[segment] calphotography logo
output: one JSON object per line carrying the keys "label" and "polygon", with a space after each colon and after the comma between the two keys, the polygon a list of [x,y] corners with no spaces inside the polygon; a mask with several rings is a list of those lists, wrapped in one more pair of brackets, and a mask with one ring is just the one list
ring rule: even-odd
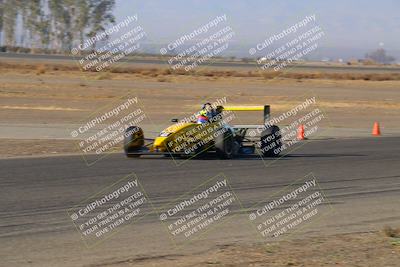
{"label": "calphotography logo", "polygon": [[232,28],[228,23],[228,18],[226,14],[224,14],[216,17],[205,24],[197,28],[192,31],[181,36],[177,39],[167,45],[167,46],[160,49],[161,55],[170,55],[168,62],[172,70],[176,71],[181,70],[188,72],[206,63],[209,63],[213,58],[222,56],[225,51],[229,48],[230,41],[234,38],[235,34]]}
{"label": "calphotography logo", "polygon": [[253,47],[249,49],[249,54],[252,56],[258,56],[257,63],[260,69],[265,71],[267,70],[280,71],[290,66],[294,63],[301,61],[306,57],[313,53],[319,46],[320,39],[324,37],[326,33],[322,30],[321,26],[316,23],[316,15],[312,14],[307,16],[302,20],[276,34],[270,36],[263,41],[257,44]]}
{"label": "calphotography logo", "polygon": [[[267,240],[275,239],[280,240],[288,235],[293,233],[306,224],[310,223],[318,217],[331,211],[330,205],[318,183],[314,175],[312,173],[293,184],[288,186],[282,191],[278,192],[268,201],[249,215],[249,220],[255,225],[257,230],[262,237]],[[327,205],[327,207],[322,206]]]}
{"label": "calphotography logo", "polygon": [[116,63],[123,60],[125,58],[130,55],[138,52],[141,47],[141,42],[143,42],[147,35],[142,26],[138,24],[138,15],[136,14],[132,16],[128,16],[123,20],[115,25],[91,37],[87,40],[71,50],[72,55],[77,56],[82,55],[82,58],[78,60],[80,66],[83,71],[95,71],[100,72],[111,68]]}
{"label": "calphotography logo", "polygon": [[223,174],[219,174],[197,187],[192,191],[179,198],[176,202],[169,205],[163,210],[159,217],[160,221],[166,226],[172,242],[177,246],[182,246],[185,242],[193,240],[205,234],[210,230],[223,222],[226,218],[231,217],[234,212],[240,209],[241,204],[229,185],[227,177]]}
{"label": "calphotography logo", "polygon": [[112,104],[101,109],[93,113],[88,119],[83,121],[81,125],[70,132],[71,137],[77,142],[77,146],[82,155],[83,158],[88,165],[92,165],[109,154],[116,151],[120,151],[124,145],[124,141],[128,140],[133,133],[129,130],[133,126],[137,127],[143,124],[150,123],[142,106],[140,105],[138,97],[128,95]]}
{"label": "calphotography logo", "polygon": [[98,193],[84,201],[68,211],[73,222],[87,247],[92,247],[96,245],[120,231],[124,226],[140,219],[146,215],[145,208],[149,206],[149,201],[136,175],[132,174],[125,177]]}
{"label": "calphotography logo", "polygon": [[[215,143],[219,140],[223,141],[230,137],[232,131],[229,125],[236,119],[236,115],[233,111],[225,110],[223,108],[227,103],[227,97],[223,97],[215,100],[207,105],[208,111],[204,109],[187,117],[182,118],[168,129],[169,132],[162,132],[161,137],[166,134],[166,152],[173,158],[175,163],[179,166],[183,164],[188,160],[197,157],[208,154],[211,150],[215,151]],[[177,159],[185,159],[183,161]]]}
{"label": "calphotography logo", "polygon": [[[278,157],[278,159],[306,144],[309,140],[317,139],[329,130],[330,122],[319,103],[316,97],[311,95],[298,98],[287,98],[284,102],[289,104],[284,105],[287,110],[282,113],[276,112],[274,116],[269,116],[262,125],[249,130],[249,136],[261,136],[257,144],[259,148],[258,152],[267,167],[275,162],[267,159],[271,157]],[[288,110],[287,106],[292,107]]]}

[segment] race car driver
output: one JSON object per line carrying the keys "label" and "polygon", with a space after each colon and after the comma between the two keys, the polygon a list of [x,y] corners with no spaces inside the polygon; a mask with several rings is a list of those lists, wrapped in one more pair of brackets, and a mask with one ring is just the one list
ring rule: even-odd
{"label": "race car driver", "polygon": [[201,124],[204,123],[209,122],[210,119],[215,115],[215,111],[213,109],[211,104],[209,103],[205,103],[202,107],[201,111],[198,113],[197,118],[197,123]]}

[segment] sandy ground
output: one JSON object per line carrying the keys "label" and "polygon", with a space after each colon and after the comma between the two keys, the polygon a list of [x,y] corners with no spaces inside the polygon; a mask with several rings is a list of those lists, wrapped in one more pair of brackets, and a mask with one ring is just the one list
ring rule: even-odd
{"label": "sandy ground", "polygon": [[0,158],[19,157],[43,155],[53,155],[60,154],[77,153],[74,149],[76,146],[76,142],[72,140],[46,140],[18,139],[0,139],[0,148],[1,154]]}
{"label": "sandy ground", "polygon": [[273,266],[281,267],[284,266],[308,266],[312,267],[329,266],[378,266],[393,267],[397,266],[400,259],[400,239],[387,237],[379,232],[347,234],[333,236],[317,237],[305,239],[287,241],[276,243],[241,245],[235,244],[218,246],[217,248],[194,255],[188,256],[176,256],[170,255],[153,259],[144,257],[140,259],[127,259],[116,262],[110,262],[102,264],[101,266],[172,266]]}

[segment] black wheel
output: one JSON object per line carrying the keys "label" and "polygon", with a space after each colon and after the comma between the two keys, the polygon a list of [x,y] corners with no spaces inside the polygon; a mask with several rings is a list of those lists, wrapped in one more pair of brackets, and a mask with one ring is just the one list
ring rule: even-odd
{"label": "black wheel", "polygon": [[143,131],[140,127],[136,126],[130,126],[125,130],[124,137],[124,151],[126,156],[129,157],[140,157],[140,155],[135,155],[129,154],[138,151],[143,147],[144,143],[144,135]]}
{"label": "black wheel", "polygon": [[[233,132],[229,129],[225,129],[225,131],[223,132],[217,132],[220,134],[217,134],[214,140],[217,156],[222,159],[229,159],[233,158],[234,154],[234,139]],[[219,130],[222,131],[222,129]]]}
{"label": "black wheel", "polygon": [[280,130],[278,126],[273,125],[262,132],[261,137],[260,148],[263,155],[263,156],[268,157],[277,157],[280,153],[282,148],[281,135]]}

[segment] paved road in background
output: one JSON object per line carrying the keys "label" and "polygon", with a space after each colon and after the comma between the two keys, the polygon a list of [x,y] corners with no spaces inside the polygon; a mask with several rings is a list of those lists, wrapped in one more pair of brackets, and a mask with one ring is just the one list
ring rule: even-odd
{"label": "paved road in background", "polygon": [[[287,70],[303,70],[308,71],[312,70],[319,71],[343,71],[360,72],[358,71],[367,72],[396,72],[400,71],[400,68],[396,67],[373,67],[369,66],[365,67],[353,66],[325,66],[320,64],[318,65],[303,65],[298,65],[292,66]],[[42,61],[77,61],[81,59],[80,57],[75,57],[67,55],[49,55],[29,54],[7,53],[0,53],[0,58],[9,59],[37,60]],[[205,63],[201,65],[206,66],[221,67],[238,68],[257,68],[256,62],[251,63],[239,62],[214,62],[210,63]],[[125,62],[130,64],[167,65],[167,60],[145,59],[120,59],[120,62]]]}

